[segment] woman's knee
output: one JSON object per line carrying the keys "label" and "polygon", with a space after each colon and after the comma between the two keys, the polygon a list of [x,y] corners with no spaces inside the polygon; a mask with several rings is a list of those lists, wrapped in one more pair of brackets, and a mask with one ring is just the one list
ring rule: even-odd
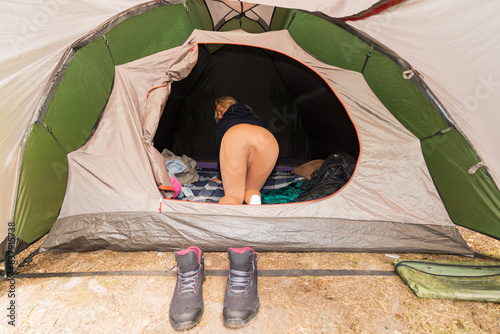
{"label": "woman's knee", "polygon": [[243,196],[233,195],[226,195],[220,199],[218,203],[221,204],[243,204]]}

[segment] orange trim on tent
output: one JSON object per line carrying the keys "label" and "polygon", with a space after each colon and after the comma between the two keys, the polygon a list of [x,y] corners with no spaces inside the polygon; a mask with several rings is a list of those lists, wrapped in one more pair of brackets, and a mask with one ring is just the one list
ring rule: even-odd
{"label": "orange trim on tent", "polygon": [[349,17],[344,18],[341,20],[348,21],[354,21],[366,18],[375,15],[388,9],[402,2],[404,0],[389,0],[389,1],[383,4],[379,5],[378,6],[368,10]]}
{"label": "orange trim on tent", "polygon": [[147,98],[149,98],[149,96],[150,92],[154,90],[160,88],[165,87],[169,84],[168,83],[160,86],[158,86],[154,87],[149,90],[147,94]]}
{"label": "orange trim on tent", "polygon": [[[169,83],[166,83],[166,84],[154,87],[149,90],[147,94],[147,99],[149,98],[149,94],[154,90],[160,88],[168,86]],[[190,52],[193,52],[195,47],[198,45],[196,44],[191,48]]]}

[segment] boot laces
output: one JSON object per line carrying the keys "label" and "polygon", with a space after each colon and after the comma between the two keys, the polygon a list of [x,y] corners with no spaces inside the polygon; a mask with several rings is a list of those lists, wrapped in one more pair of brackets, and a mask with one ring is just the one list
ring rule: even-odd
{"label": "boot laces", "polygon": [[254,272],[255,272],[255,265],[252,261],[252,271],[247,272],[234,269],[230,268],[229,273],[229,290],[234,293],[245,293],[247,290]]}
{"label": "boot laces", "polygon": [[196,290],[196,285],[201,267],[202,266],[198,265],[196,270],[187,272],[186,273],[182,273],[179,267],[177,267],[178,277],[180,284],[180,292],[181,294],[191,292],[195,292]]}
{"label": "boot laces", "polygon": [[196,292],[196,285],[200,270],[201,270],[201,266],[199,263],[194,271],[190,271],[185,273],[182,273],[178,265],[175,265],[171,267],[168,267],[168,263],[174,255],[177,250],[170,255],[165,264],[168,271],[172,270],[175,268],[177,269],[179,284],[180,282],[180,292],[181,294],[189,292]]}

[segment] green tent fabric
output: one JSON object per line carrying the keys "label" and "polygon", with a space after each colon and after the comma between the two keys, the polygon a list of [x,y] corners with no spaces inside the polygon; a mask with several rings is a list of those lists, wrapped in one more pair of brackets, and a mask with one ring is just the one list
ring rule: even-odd
{"label": "green tent fabric", "polygon": [[401,259],[396,259],[394,262],[396,271],[404,281],[415,293],[419,297],[426,298],[494,302],[500,303],[500,262],[486,261],[449,261],[445,262],[423,261],[417,261]]}

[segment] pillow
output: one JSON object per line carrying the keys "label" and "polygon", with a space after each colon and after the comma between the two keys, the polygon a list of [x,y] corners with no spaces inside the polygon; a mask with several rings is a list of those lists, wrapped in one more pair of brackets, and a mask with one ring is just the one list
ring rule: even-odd
{"label": "pillow", "polygon": [[320,168],[324,161],[323,159],[319,159],[317,160],[313,160],[306,163],[298,167],[290,172],[293,174],[304,177],[310,180],[311,178],[311,174],[316,170]]}

